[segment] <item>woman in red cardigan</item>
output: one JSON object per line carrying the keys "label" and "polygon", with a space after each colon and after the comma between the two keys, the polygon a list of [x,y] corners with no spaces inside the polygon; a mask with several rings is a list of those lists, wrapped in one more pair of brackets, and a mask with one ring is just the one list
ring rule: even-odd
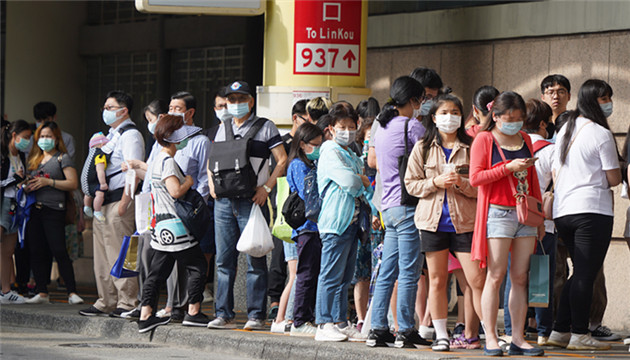
{"label": "woman in red cardigan", "polygon": [[[475,226],[471,252],[471,260],[480,260],[481,266],[487,266],[487,275],[482,296],[482,314],[486,337],[486,347],[483,352],[487,356],[501,356],[502,352],[496,330],[496,322],[499,305],[499,291],[508,266],[508,257],[511,253],[510,277],[512,284],[509,300],[509,309],[512,316],[513,329],[523,329],[527,310],[527,286],[530,256],[534,251],[537,236],[544,235],[544,229],[542,225],[538,228],[520,224],[517,217],[515,192],[533,196],[541,201],[541,195],[534,164],[532,144],[528,135],[520,131],[526,111],[525,103],[519,94],[512,92],[503,92],[494,101],[492,108],[492,119],[476,137],[471,149],[470,184],[479,188]],[[540,356],[544,353],[542,349],[533,347],[525,341],[523,332],[514,331],[509,351],[510,355]]]}

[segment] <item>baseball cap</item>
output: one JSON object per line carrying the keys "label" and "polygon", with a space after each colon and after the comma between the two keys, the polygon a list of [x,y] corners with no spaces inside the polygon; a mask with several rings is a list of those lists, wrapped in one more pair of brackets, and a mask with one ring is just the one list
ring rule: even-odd
{"label": "baseball cap", "polygon": [[247,82],[241,81],[235,81],[225,87],[225,96],[235,93],[243,94],[247,95],[251,95],[250,87],[249,86]]}
{"label": "baseball cap", "polygon": [[91,138],[89,142],[89,148],[92,148],[98,145],[104,145],[108,143],[109,139],[101,132],[96,132]]}
{"label": "baseball cap", "polygon": [[202,130],[200,127],[194,126],[184,125],[175,131],[168,137],[163,140],[169,143],[178,143],[198,133]]}

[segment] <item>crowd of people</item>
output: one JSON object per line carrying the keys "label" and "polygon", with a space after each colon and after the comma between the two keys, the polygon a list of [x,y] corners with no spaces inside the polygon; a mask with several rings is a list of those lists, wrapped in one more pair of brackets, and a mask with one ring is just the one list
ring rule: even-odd
{"label": "crowd of people", "polygon": [[[150,136],[145,140],[130,116],[134,104],[131,95],[119,90],[107,93],[101,115],[110,132],[93,134],[89,143],[90,151],[79,177],[74,164],[74,140],[55,123],[55,106],[48,102],[35,105],[36,127],[21,119],[2,125],[2,239],[1,256],[2,304],[49,303],[48,289],[53,257],[57,262],[71,304],[80,304],[71,259],[66,248],[66,226],[86,217],[93,218],[94,268],[99,299],[80,315],[137,318],[140,333],[174,321],[212,329],[235,329],[234,288],[238,258],[237,243],[257,206],[269,224],[283,216],[280,182],[306,212],[286,239],[275,238],[269,270],[266,257],[246,256],[247,330],[269,329],[266,320],[271,319],[271,331],[323,341],[359,341],[371,347],[390,346],[400,348],[429,346],[435,351],[482,348],[485,356],[518,355],[543,356],[542,346],[556,346],[574,350],[607,350],[611,346],[603,340],[621,339],[602,324],[605,301],[603,263],[613,234],[613,187],[621,183],[630,147],[619,153],[607,119],[612,113],[612,88],[604,80],[590,79],[579,88],[576,110],[567,109],[572,90],[568,78],[557,74],[542,79],[539,99],[524,100],[518,93],[483,85],[475,93],[469,110],[432,68],[417,68],[410,75],[396,78],[382,107],[373,97],[355,106],[322,98],[296,101],[292,108],[292,128],[283,135],[271,120],[257,116],[249,83],[236,81],[217,91],[213,107],[220,124],[205,130],[195,126],[196,99],[185,91],[174,93],[168,103],[155,99],[142,110]],[[549,254],[547,303],[531,309],[527,303],[531,255]],[[179,202],[193,191],[211,208],[206,233],[198,233],[177,210]],[[138,232],[138,277],[114,277],[109,273],[119,257],[123,238]],[[136,230],[134,192],[151,195],[150,228]],[[459,317],[452,333],[447,326],[450,273],[457,278]],[[13,282],[26,283],[31,273],[36,287],[29,300],[10,288]],[[505,335],[500,337],[496,317],[503,297]],[[159,288],[167,283],[167,306],[158,310]],[[201,312],[201,303],[214,300],[214,319]],[[537,347],[525,341],[526,332],[537,334]],[[353,310],[349,310],[349,287],[353,286]],[[567,277],[567,257],[571,258],[571,276]],[[80,182],[84,201],[77,195]]]}

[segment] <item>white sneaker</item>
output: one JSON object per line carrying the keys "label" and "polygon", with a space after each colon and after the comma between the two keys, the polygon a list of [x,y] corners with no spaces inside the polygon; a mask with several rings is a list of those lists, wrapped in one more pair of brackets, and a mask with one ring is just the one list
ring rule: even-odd
{"label": "white sneaker", "polygon": [[547,345],[566,348],[570,341],[571,337],[571,333],[567,332],[562,332],[552,331],[547,341]]}
{"label": "white sneaker", "polygon": [[537,344],[540,346],[546,346],[548,342],[549,338],[550,337],[544,336],[538,336],[537,340]]}
{"label": "white sneaker", "polygon": [[165,309],[161,309],[156,313],[156,317],[161,318],[170,317],[171,315],[171,313],[166,311]]}
{"label": "white sneaker", "polygon": [[317,327],[316,327],[309,322],[307,322],[296,328],[294,324],[291,326],[290,335],[290,336],[309,337],[314,337],[317,331]]}
{"label": "white sneaker", "polygon": [[[249,319],[246,323],[243,328],[243,330],[264,330],[265,328],[265,324],[263,320],[257,319]],[[284,333],[284,326],[282,328],[282,332],[280,333]]]}
{"label": "white sneaker", "polygon": [[212,292],[209,288],[205,288],[204,292],[203,293],[203,299],[202,303],[208,303],[213,301],[214,299],[213,293]]}
{"label": "white sneaker", "polygon": [[68,304],[72,305],[79,304],[83,304],[84,302],[84,301],[81,297],[76,294],[72,294],[68,299]]}
{"label": "white sneaker", "polygon": [[315,341],[337,342],[346,341],[348,338],[348,336],[340,332],[337,328],[333,323],[328,323],[324,324],[320,324],[317,329],[315,336]]}
{"label": "white sneaker", "polygon": [[86,217],[91,218],[93,217],[93,212],[92,208],[88,206],[84,206],[83,210]]}
{"label": "white sneaker", "polygon": [[340,328],[339,325],[335,325],[335,328],[341,333],[347,336],[348,337],[348,341],[355,342],[365,342],[367,339],[367,335],[363,334],[359,331],[358,331],[356,327],[349,322],[348,322],[345,328]]}
{"label": "white sneaker", "polygon": [[611,345],[604,343],[592,338],[590,334],[576,334],[572,333],[569,344],[566,348],[569,350],[607,350],[611,349]]}
{"label": "white sneaker", "polygon": [[623,340],[624,345],[630,345],[630,336],[626,337],[624,340],[624,342]]}
{"label": "white sneaker", "polygon": [[285,334],[284,333],[285,327],[287,323],[285,319],[284,321],[278,323],[274,320],[271,325],[271,333]]}
{"label": "white sneaker", "polygon": [[14,291],[10,291],[5,294],[3,294],[0,290],[0,304],[4,304],[6,305],[13,304],[17,305],[18,304],[25,304],[26,300],[22,296],[18,294]]}
{"label": "white sneaker", "polygon": [[50,303],[49,296],[45,297],[42,297],[38,294],[33,297],[24,301],[28,304],[46,304]]}
{"label": "white sneaker", "polygon": [[226,320],[226,319],[219,317],[215,318],[215,319],[208,323],[207,327],[211,329],[236,329],[236,325],[233,319]]}

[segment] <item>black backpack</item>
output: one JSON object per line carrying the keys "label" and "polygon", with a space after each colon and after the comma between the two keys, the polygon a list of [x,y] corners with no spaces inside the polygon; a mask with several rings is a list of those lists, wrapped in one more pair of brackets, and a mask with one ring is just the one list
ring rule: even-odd
{"label": "black backpack", "polygon": [[250,155],[252,139],[268,120],[264,118],[258,118],[247,132],[244,137],[237,139],[234,136],[231,120],[226,120],[223,122],[225,129],[225,141],[213,142],[208,166],[213,175],[212,179],[214,186],[214,190],[217,198],[251,198],[255,193],[257,182],[257,176],[264,164],[264,159],[261,163],[257,172],[255,172],[250,162]]}

